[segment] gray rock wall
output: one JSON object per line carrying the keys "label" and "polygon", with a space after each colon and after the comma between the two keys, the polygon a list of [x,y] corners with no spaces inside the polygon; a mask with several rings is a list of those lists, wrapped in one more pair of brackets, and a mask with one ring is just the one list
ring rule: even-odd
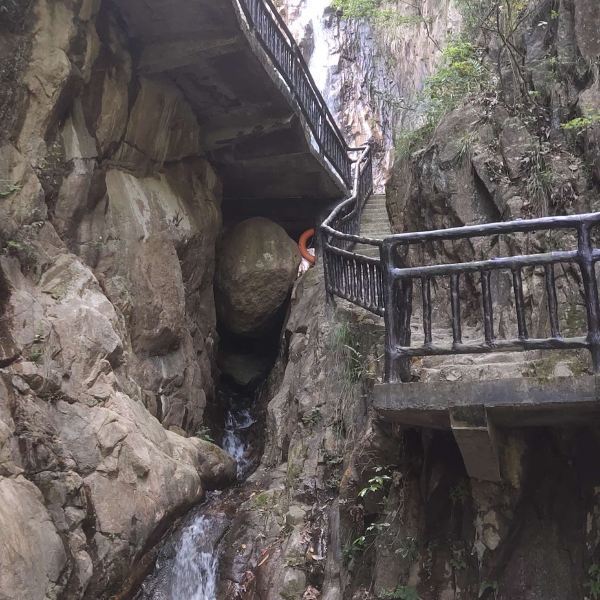
{"label": "gray rock wall", "polygon": [[201,500],[205,489],[222,485],[236,476],[231,459],[216,447],[193,436],[202,424],[204,407],[214,392],[216,321],[212,282],[216,239],[221,226],[221,182],[202,155],[199,124],[184,97],[169,80],[136,76],[130,43],[109,4],[95,0],[34,0],[26,11],[25,3],[3,3],[0,18],[3,90],[0,99],[0,307],[0,599],[106,598],[115,593],[149,539],[184,509]]}
{"label": "gray rock wall", "polygon": [[[324,14],[323,21],[329,54],[327,87],[325,95],[335,116],[345,132],[351,145],[360,145],[370,139],[374,142],[376,153],[376,186],[383,187],[389,176],[394,159],[394,133],[401,128],[411,128],[420,123],[422,110],[417,99],[426,78],[432,73],[439,60],[441,48],[448,37],[459,31],[461,19],[451,0],[420,0],[416,2],[385,1],[381,7],[395,11],[395,20],[379,21],[348,19],[329,8]],[[279,5],[296,38],[300,41],[308,62],[315,52],[313,26],[305,20],[304,13],[313,0],[280,0]]]}

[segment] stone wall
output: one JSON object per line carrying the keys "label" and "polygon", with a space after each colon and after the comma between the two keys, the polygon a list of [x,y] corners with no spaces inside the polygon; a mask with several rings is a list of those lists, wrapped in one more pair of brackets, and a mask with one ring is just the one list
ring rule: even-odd
{"label": "stone wall", "polygon": [[186,99],[169,79],[138,77],[130,43],[109,3],[96,0],[35,0],[29,3],[1,3],[0,22],[1,64],[0,197],[0,519],[0,598],[108,598],[128,573],[128,567],[150,538],[184,509],[201,499],[205,488],[221,484],[235,475],[231,459],[216,447],[193,436],[202,424],[204,407],[214,392],[214,350],[217,339],[213,286],[215,244],[221,225],[221,183],[200,148],[200,128]]}

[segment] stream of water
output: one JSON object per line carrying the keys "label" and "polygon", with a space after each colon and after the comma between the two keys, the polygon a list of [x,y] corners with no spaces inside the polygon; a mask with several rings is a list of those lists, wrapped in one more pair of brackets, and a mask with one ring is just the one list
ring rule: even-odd
{"label": "stream of water", "polygon": [[330,56],[331,56],[327,34],[325,26],[325,11],[331,5],[331,0],[307,0],[306,5],[306,12],[307,22],[311,23],[313,32],[313,38],[314,48],[309,63],[309,68],[317,86],[323,95],[327,103],[330,104],[330,99],[328,96],[328,91],[329,87],[328,83],[330,66]]}
{"label": "stream of water", "polygon": [[[218,510],[219,492],[209,494],[207,502],[187,515],[180,526],[164,544],[157,558],[154,570],[144,581],[134,600],[217,600],[217,589],[219,569],[219,545],[230,524],[228,518]],[[255,464],[251,444],[252,426],[257,422],[252,413],[254,397],[253,393],[237,391],[228,386],[222,386],[218,391],[219,402],[226,408],[222,447],[236,460],[238,481],[243,481],[250,473]]]}
{"label": "stream of water", "polygon": [[212,527],[212,519],[203,515],[198,515],[192,523],[184,529],[176,552],[173,570],[172,595],[173,600],[211,600],[216,599],[216,592],[218,568],[218,556],[213,547],[206,548],[206,540],[210,538],[210,531]]}

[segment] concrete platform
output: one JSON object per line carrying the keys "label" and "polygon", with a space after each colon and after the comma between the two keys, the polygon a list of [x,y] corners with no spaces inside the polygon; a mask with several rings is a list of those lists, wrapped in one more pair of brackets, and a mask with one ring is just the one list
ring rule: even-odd
{"label": "concrete platform", "polygon": [[505,427],[516,427],[582,425],[600,421],[600,376],[584,375],[575,377],[502,379],[481,381],[392,384],[380,384],[375,386],[374,407],[382,419],[410,426],[452,430],[463,457],[470,477],[497,482],[500,478],[501,468],[499,464],[495,429]]}
{"label": "concrete platform", "polygon": [[344,197],[349,190],[318,150],[295,96],[287,86],[245,19],[237,0],[174,0],[167,2],[156,0],[116,0],[114,4],[137,52],[135,67],[141,76],[159,80],[165,78],[175,82],[192,107],[202,128],[203,146],[223,180],[225,200],[257,203],[265,201],[293,202],[299,219],[307,211],[314,221],[314,205],[297,200],[317,201],[323,204]]}

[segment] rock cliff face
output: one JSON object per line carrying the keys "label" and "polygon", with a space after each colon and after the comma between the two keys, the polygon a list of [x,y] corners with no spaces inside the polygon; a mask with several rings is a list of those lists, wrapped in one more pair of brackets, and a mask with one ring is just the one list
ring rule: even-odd
{"label": "rock cliff face", "polygon": [[[412,127],[420,122],[420,111],[417,98],[427,76],[431,74],[438,62],[441,49],[446,38],[459,30],[461,18],[450,0],[420,0],[416,2],[385,2],[383,6],[394,11],[394,18],[375,22],[364,19],[349,19],[322,0],[279,0],[282,12],[295,36],[303,48],[305,57],[333,112],[352,145],[360,145],[370,139],[374,142],[376,153],[376,186],[383,187],[390,173],[394,157],[394,134],[399,128]],[[321,32],[316,35],[314,31],[320,28]]]}
{"label": "rock cliff face", "polygon": [[[0,599],[66,600],[118,597],[134,563],[138,567],[175,518],[203,498],[205,491],[235,480],[235,464],[221,449],[197,436],[206,404],[214,397],[216,326],[213,283],[216,241],[221,225],[221,182],[203,156],[197,119],[181,92],[168,78],[136,75],[132,48],[112,3],[95,0],[0,0],[0,575]],[[504,484],[471,481],[450,435],[393,427],[379,422],[368,406],[381,361],[381,322],[340,303],[335,311],[326,308],[319,269],[312,269],[295,285],[276,364],[260,397],[266,418],[263,461],[247,483],[224,494],[232,524],[224,535],[219,598],[326,600],[390,598],[433,600],[582,600],[599,584],[598,434],[595,428],[503,432]],[[598,13],[595,0],[538,1],[519,37],[528,88],[536,100],[533,113],[523,112],[506,75],[505,97],[475,96],[443,119],[427,146],[395,161],[388,207],[396,230],[441,227],[513,217],[598,209],[599,139]],[[329,51],[325,82],[332,105],[355,144],[373,135],[380,151],[380,183],[391,163],[394,124],[417,124],[407,108],[438,60],[439,47],[459,19],[443,0],[398,5],[403,24],[373,25],[348,21],[328,10],[317,35],[302,15],[312,0],[289,0],[287,17],[300,33],[309,60],[326,35]],[[560,124],[578,117],[588,119],[579,134],[571,136]],[[474,258],[483,248],[469,247],[460,251]],[[567,279],[558,284],[563,295],[570,290]]]}
{"label": "rock cliff face", "polygon": [[151,538],[179,512],[202,498],[204,490],[234,478],[233,461],[220,449],[191,435],[199,429],[207,399],[214,394],[214,353],[216,324],[213,288],[215,242],[220,228],[221,183],[202,155],[198,123],[189,105],[170,80],[134,76],[130,45],[110,4],[93,0],[40,0],[21,2],[0,2],[0,124],[0,529],[0,598],[102,598],[110,596],[128,573],[129,564]]}
{"label": "rock cliff face", "polygon": [[[491,74],[491,80],[442,117],[424,143],[413,144],[396,161],[388,187],[388,212],[396,232],[436,229],[504,220],[592,212],[600,210],[598,159],[600,99],[599,90],[597,28],[600,24],[598,15],[590,16],[592,10],[587,0],[556,4],[540,1],[528,3],[513,33],[514,44],[520,60],[517,67],[511,66],[498,35],[479,31],[485,51],[484,64]],[[533,239],[515,238],[509,241],[503,240],[493,248],[478,239],[423,250],[427,260],[438,261],[474,259],[527,252],[527,245]],[[582,312],[580,281],[572,269],[563,267],[557,278],[559,301],[569,306],[566,316],[561,316],[562,330],[578,336],[586,317]],[[574,247],[576,240],[564,234],[559,241],[538,233],[532,243],[549,250]],[[546,301],[541,278],[529,279],[526,302],[530,306],[538,306]],[[544,330],[544,322],[531,324],[534,330]],[[591,18],[596,29],[583,24]],[[447,315],[447,307],[440,312]]]}
{"label": "rock cliff face", "polygon": [[[388,189],[390,197],[388,206],[396,231],[430,229],[496,220],[598,210],[598,115],[600,108],[598,62],[598,17],[587,0],[561,3],[557,10],[551,2],[530,2],[514,37],[522,60],[521,73],[516,77],[510,71],[510,66],[501,62],[500,73],[495,73],[492,87],[471,96],[443,118],[426,144],[410,148],[409,154],[398,158]],[[500,43],[493,35],[487,42],[487,51],[492,58],[498,54]],[[496,71],[494,64],[489,62],[490,69]]]}

